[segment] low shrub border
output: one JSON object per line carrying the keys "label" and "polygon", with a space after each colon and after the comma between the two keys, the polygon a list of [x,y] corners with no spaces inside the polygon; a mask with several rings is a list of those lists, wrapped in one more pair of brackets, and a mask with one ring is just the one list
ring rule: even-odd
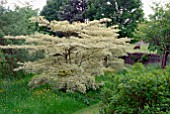
{"label": "low shrub border", "polygon": [[169,65],[165,70],[158,69],[160,68],[149,67],[145,68],[142,64],[138,63],[137,64],[133,66],[131,70],[127,70],[114,75],[112,78],[112,81],[109,87],[105,88],[103,92],[103,103],[101,113],[104,114],[155,114],[159,114],[170,113],[170,69]]}

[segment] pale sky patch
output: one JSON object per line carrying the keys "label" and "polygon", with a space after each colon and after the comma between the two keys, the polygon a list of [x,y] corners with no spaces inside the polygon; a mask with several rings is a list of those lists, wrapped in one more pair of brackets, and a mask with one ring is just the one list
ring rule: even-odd
{"label": "pale sky patch", "polygon": [[153,14],[155,12],[152,11],[150,7],[153,6],[153,2],[160,3],[162,5],[166,4],[166,3],[170,2],[170,0],[142,0],[143,4],[143,8],[145,15],[145,17],[148,17],[149,14]]}
{"label": "pale sky patch", "polygon": [[[14,3],[19,4],[21,5],[19,6],[23,6],[23,5],[19,3],[22,2],[20,3],[30,2],[34,9],[38,9],[41,10],[46,3],[46,0],[6,0],[8,1],[10,6],[12,6]],[[156,2],[160,2],[162,4],[166,4],[164,3],[170,2],[170,0],[142,0],[143,4],[144,14],[145,12],[145,16],[146,18],[149,14],[153,14],[153,12],[150,7],[150,6],[154,5],[151,3]]]}

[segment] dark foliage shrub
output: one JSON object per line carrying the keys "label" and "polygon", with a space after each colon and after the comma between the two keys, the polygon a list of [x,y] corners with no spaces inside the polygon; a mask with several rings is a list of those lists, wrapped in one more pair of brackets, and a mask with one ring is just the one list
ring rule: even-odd
{"label": "dark foliage shrub", "polygon": [[155,63],[159,63],[161,61],[161,57],[159,55],[155,54],[140,53],[128,53],[128,55],[126,56],[120,57],[123,58],[126,64],[134,64],[138,62],[145,64]]}
{"label": "dark foliage shrub", "polygon": [[122,72],[118,73],[113,76],[111,80],[112,80],[111,84],[103,90],[103,103],[101,107],[101,113],[104,114],[165,114],[170,113],[170,66],[169,66],[164,70],[158,69],[160,68],[149,67],[145,68],[142,64],[138,63],[131,68],[131,70],[126,70]]}

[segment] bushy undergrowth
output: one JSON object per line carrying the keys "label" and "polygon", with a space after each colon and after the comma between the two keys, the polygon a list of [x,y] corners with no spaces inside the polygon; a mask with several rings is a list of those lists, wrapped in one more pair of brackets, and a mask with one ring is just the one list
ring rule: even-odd
{"label": "bushy undergrowth", "polygon": [[170,66],[169,66],[164,70],[159,69],[161,68],[156,67],[152,67],[150,66],[145,68],[143,65],[138,63],[139,64],[134,65],[130,70],[126,70],[122,71],[121,72],[116,74],[112,77],[110,85],[104,89],[103,94],[103,103],[101,113],[112,114],[161,114],[165,114],[170,113]]}

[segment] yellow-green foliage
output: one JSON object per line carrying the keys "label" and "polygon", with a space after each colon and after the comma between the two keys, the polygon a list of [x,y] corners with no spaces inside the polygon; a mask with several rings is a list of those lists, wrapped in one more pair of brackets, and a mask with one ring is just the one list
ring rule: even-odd
{"label": "yellow-green foliage", "polygon": [[129,38],[124,38],[118,39],[118,31],[117,26],[114,26],[107,28],[105,24],[103,24],[111,20],[107,19],[102,19],[98,22],[97,20],[86,23],[78,23],[78,22],[70,24],[69,22],[65,21],[53,21],[49,22],[41,17],[35,17],[31,19],[34,22],[38,22],[40,26],[46,26],[54,32],[58,31],[63,32],[64,36],[63,38],[59,38],[55,36],[48,35],[36,33],[30,36],[21,36],[15,37],[7,36],[6,39],[25,39],[25,44],[21,46],[1,46],[1,48],[27,48],[30,50],[30,54],[35,52],[39,50],[44,50],[45,54],[45,58],[34,62],[20,63],[21,66],[16,70],[23,69],[28,72],[32,72],[37,74],[32,80],[29,84],[30,86],[35,87],[45,84],[50,84],[53,88],[64,89],[71,92],[75,91],[79,91],[85,93],[89,89],[97,89],[102,83],[96,83],[95,76],[102,75],[104,70],[111,68],[111,69],[120,67],[123,65],[123,61],[117,57],[125,54],[126,46],[130,44],[128,44]]}

